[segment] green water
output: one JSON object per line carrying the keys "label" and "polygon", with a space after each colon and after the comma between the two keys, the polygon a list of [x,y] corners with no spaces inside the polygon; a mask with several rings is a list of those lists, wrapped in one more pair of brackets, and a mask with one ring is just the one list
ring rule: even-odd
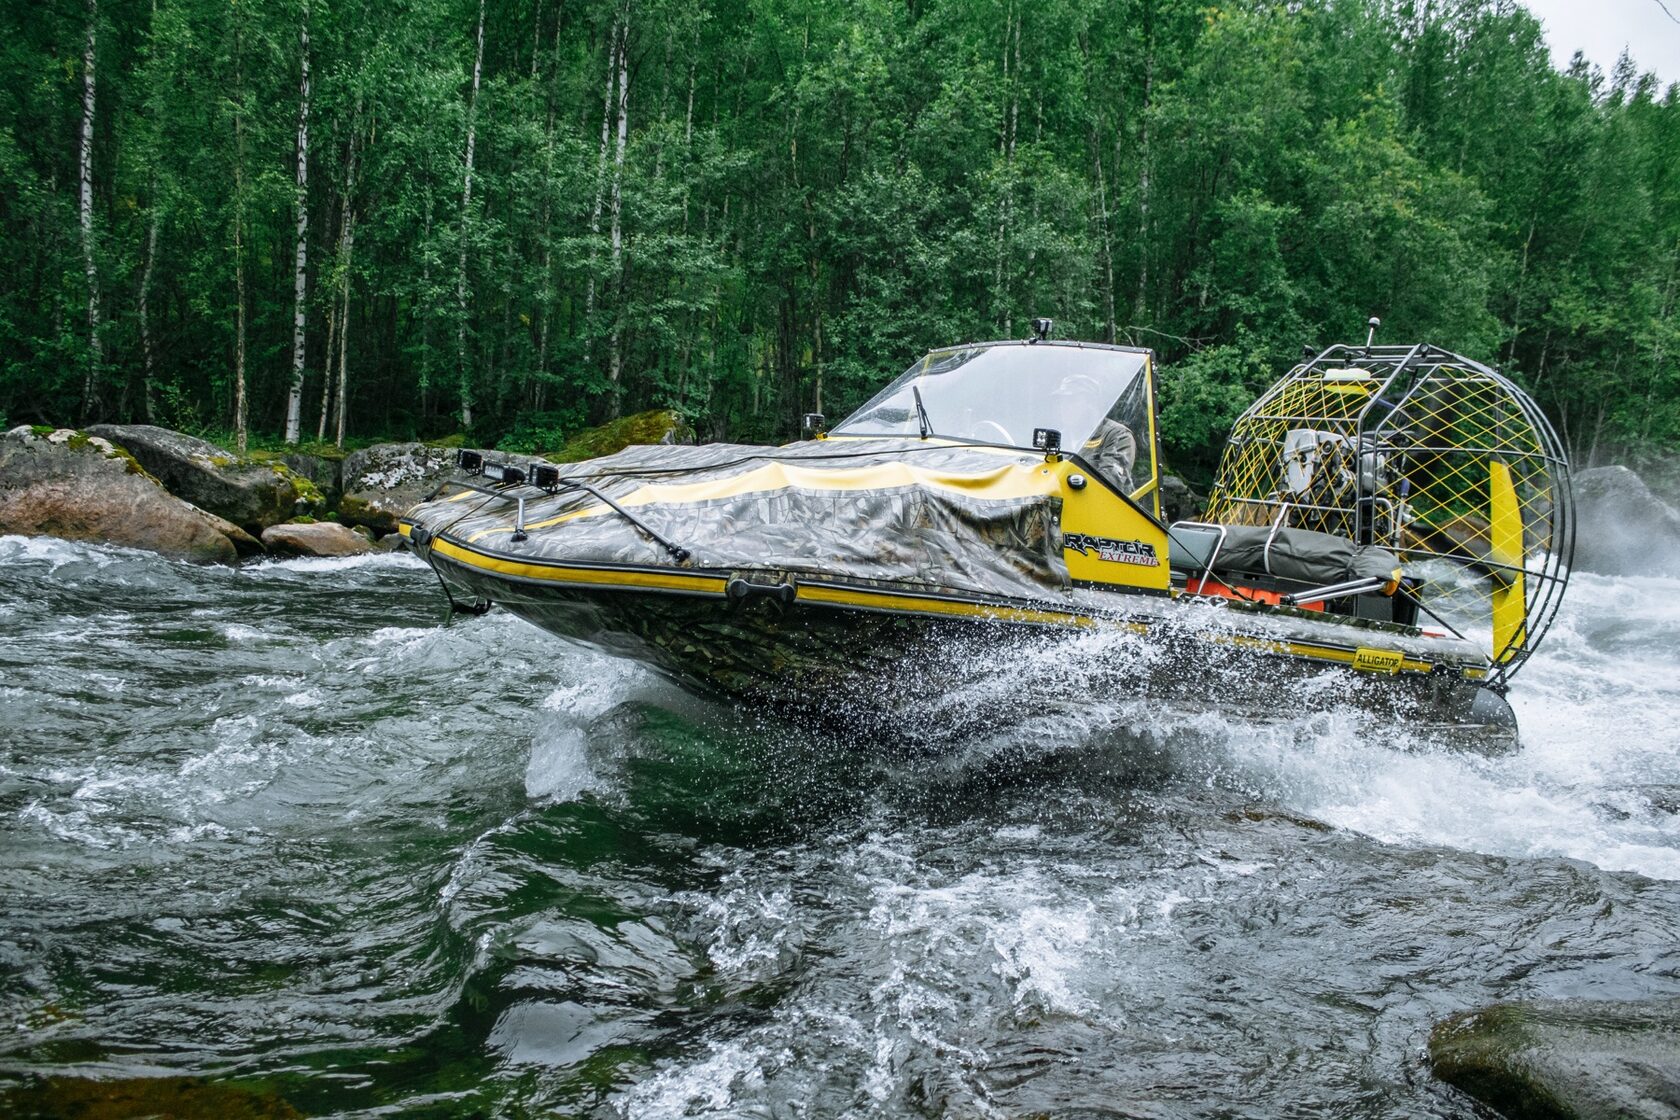
{"label": "green water", "polygon": [[122,551],[0,537],[0,1016],[0,1112],[16,1115],[395,1116],[1464,1116],[1475,1110],[1429,1075],[1423,1044],[1437,1018],[1499,998],[1680,996],[1680,832],[1669,791],[1680,788],[1680,614],[1627,606],[1617,581],[1584,581],[1554,643],[1515,697],[1531,743],[1512,759],[1487,759],[1377,742],[1349,715],[1267,728],[1099,705],[1078,728],[1026,727],[938,758],[907,761],[696,700],[629,664],[560,642],[500,613],[446,626],[431,574],[403,556],[200,570]]}

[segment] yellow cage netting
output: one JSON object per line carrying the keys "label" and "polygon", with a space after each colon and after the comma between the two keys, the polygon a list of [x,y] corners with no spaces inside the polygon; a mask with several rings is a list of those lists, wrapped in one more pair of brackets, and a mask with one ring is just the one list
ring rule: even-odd
{"label": "yellow cage netting", "polygon": [[1509,676],[1533,651],[1557,609],[1574,547],[1567,461],[1555,433],[1533,401],[1511,381],[1486,366],[1432,347],[1337,346],[1298,366],[1257,400],[1234,424],[1210,498],[1208,520],[1226,525],[1274,525],[1315,530],[1390,549],[1399,557],[1428,624],[1482,643],[1499,677]]}

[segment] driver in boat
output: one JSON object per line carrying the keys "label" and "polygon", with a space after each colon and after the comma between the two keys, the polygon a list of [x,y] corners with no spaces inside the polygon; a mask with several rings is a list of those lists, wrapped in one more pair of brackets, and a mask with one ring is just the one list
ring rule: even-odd
{"label": "driver in boat", "polygon": [[[1105,416],[1079,451],[1080,456],[1124,494],[1129,494],[1133,488],[1131,472],[1137,453],[1136,437],[1127,426]],[[1050,396],[1052,410],[1061,429],[1070,430],[1080,426],[1091,413],[1103,404],[1101,388],[1094,378],[1086,374],[1073,373],[1064,377]]]}

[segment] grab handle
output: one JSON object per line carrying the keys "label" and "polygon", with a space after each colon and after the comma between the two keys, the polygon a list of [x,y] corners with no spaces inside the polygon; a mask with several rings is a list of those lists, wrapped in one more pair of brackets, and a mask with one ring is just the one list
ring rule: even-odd
{"label": "grab handle", "polygon": [[755,583],[737,575],[726,582],[726,595],[731,602],[743,602],[752,598],[767,596],[784,605],[792,603],[796,599],[797,587],[794,582]]}

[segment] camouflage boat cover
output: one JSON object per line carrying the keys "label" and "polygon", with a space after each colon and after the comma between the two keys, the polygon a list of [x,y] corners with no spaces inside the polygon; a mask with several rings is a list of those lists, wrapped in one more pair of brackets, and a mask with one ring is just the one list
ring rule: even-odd
{"label": "camouflage boat cover", "polygon": [[[406,519],[434,535],[482,552],[541,563],[782,572],[985,599],[1042,600],[1063,598],[1072,584],[1061,554],[1060,499],[999,483],[1042,458],[1026,452],[945,445],[913,439],[805,441],[782,447],[717,444],[698,446],[639,446],[564,470],[565,480],[591,485],[652,531],[691,553],[680,563],[645,530],[586,490],[566,487],[549,496],[524,486],[496,496],[445,489],[440,497],[412,508]],[[515,502],[524,494],[527,541],[514,542]]]}

